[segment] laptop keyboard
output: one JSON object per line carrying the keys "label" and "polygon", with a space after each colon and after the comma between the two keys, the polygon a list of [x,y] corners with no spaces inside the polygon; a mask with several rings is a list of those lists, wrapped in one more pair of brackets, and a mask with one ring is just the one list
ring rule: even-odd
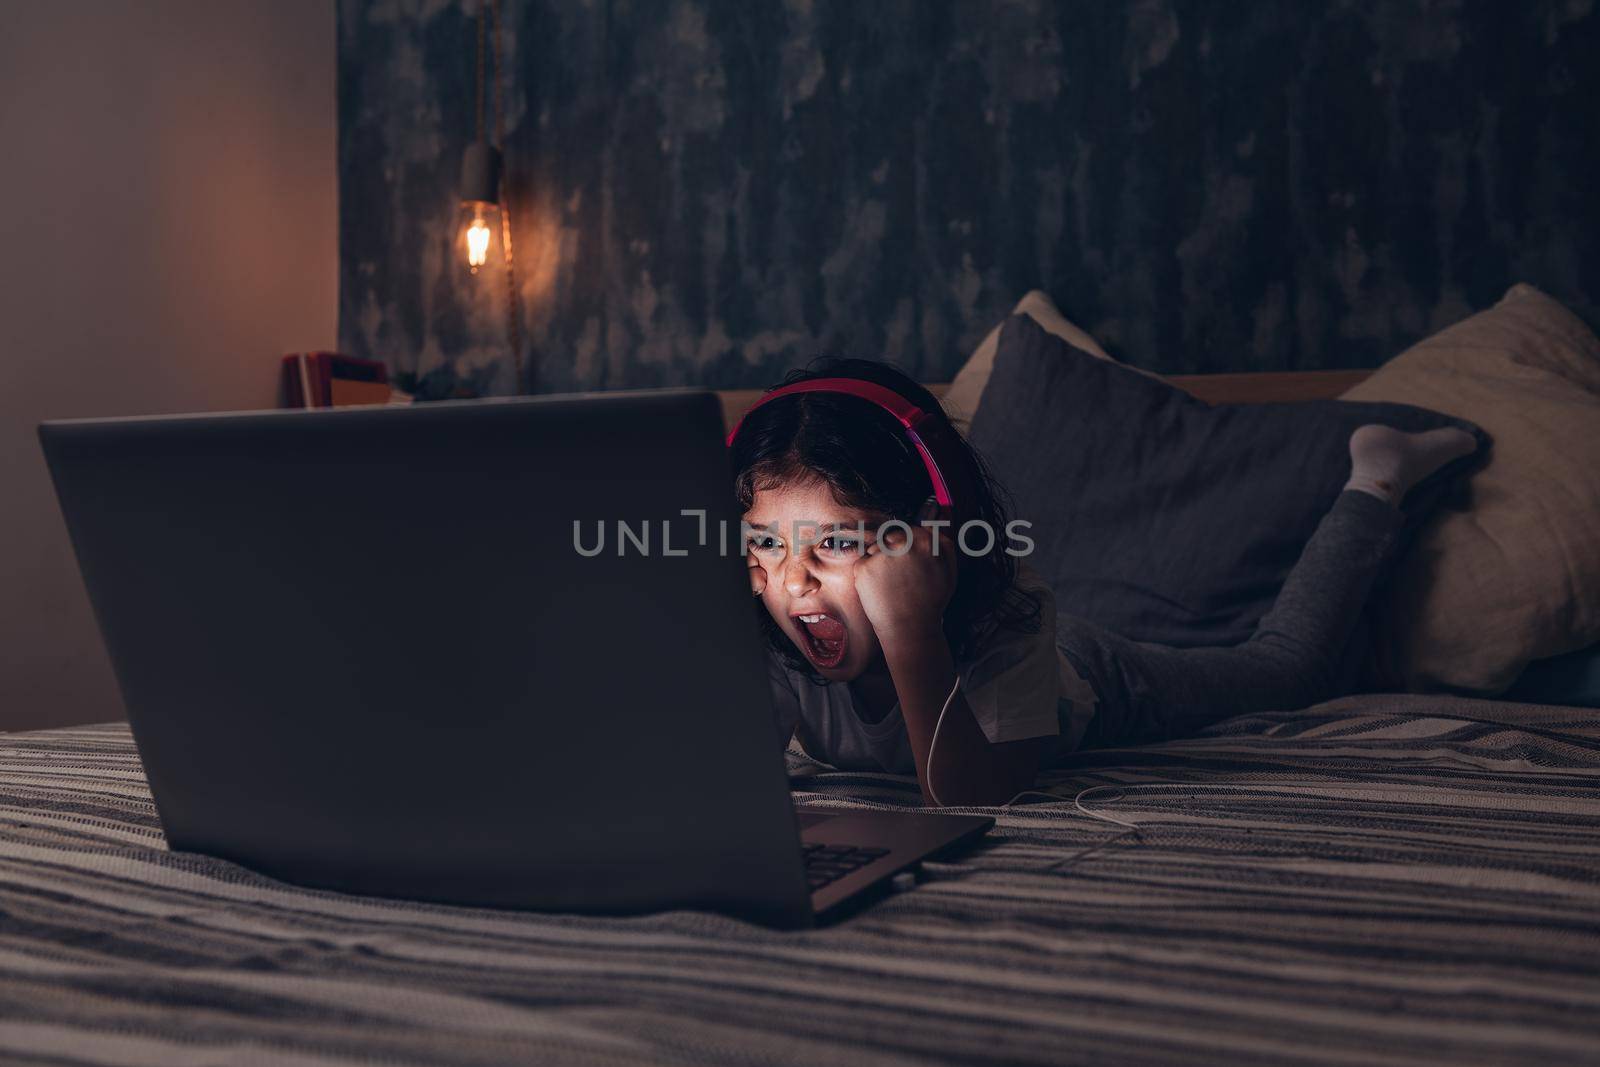
{"label": "laptop keyboard", "polygon": [[802,847],[809,887],[814,891],[844,876],[889,853],[890,849],[841,845],[807,844]]}

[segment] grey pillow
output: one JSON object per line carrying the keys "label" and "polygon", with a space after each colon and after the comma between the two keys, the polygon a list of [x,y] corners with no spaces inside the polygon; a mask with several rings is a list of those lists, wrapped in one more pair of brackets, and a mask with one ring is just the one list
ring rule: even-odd
{"label": "grey pillow", "polygon": [[[1470,422],[1409,405],[1336,401],[1210,406],[1173,385],[1074,349],[1024,316],[1013,316],[1003,328],[992,374],[969,435],[1014,501],[1015,517],[1031,521],[1035,547],[1028,562],[1052,585],[1059,611],[1090,620],[1129,638],[1180,647],[1236,645],[1248,638],[1271,605],[1301,550],[1349,476],[1348,438],[1357,425],[1375,421],[1411,431],[1458,425],[1488,444],[1487,434]],[[1449,465],[1407,496],[1405,539],[1462,473],[1483,459],[1488,449]]]}

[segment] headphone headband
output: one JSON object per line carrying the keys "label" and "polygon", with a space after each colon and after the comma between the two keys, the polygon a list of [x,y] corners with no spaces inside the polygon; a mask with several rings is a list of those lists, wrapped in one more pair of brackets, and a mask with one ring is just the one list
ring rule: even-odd
{"label": "headphone headband", "polygon": [[[769,391],[747,410],[727,435],[726,444],[731,447],[745,419],[756,409],[769,402],[788,395],[816,392],[854,396],[874,404],[894,416],[904,429],[922,459],[934,491],[935,500],[948,513],[954,511],[954,497],[933,453],[940,445],[942,425],[926,410],[889,388],[863,379],[834,377],[804,380]],[[921,433],[917,427],[925,425]]]}

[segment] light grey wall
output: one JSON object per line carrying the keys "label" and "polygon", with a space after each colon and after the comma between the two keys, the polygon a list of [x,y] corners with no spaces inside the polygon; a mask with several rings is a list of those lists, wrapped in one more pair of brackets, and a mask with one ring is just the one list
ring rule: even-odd
{"label": "light grey wall", "polygon": [[331,0],[164,0],[160,3],[0,0],[0,354],[0,730],[112,720],[123,714],[38,447],[34,427],[45,418],[270,407],[276,403],[277,356],[289,351],[334,347],[336,338],[337,252],[335,17]]}

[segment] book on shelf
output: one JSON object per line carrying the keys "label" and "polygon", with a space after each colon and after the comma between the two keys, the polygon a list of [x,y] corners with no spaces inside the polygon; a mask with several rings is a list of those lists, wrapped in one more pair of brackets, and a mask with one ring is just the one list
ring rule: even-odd
{"label": "book on shelf", "polygon": [[382,362],[329,352],[286,354],[282,360],[282,387],[283,406],[291,408],[310,408],[409,403],[413,398],[394,389],[389,383],[386,368]]}

